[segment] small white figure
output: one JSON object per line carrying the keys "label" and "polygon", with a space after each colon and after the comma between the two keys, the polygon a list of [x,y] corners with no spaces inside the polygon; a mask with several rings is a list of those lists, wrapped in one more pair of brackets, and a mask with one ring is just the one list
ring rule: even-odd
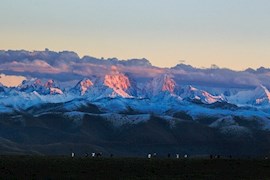
{"label": "small white figure", "polygon": [[179,157],[179,154],[176,154],[176,158],[179,159],[180,155]]}
{"label": "small white figure", "polygon": [[148,154],[148,159],[150,159],[151,158],[151,154]]}
{"label": "small white figure", "polygon": [[72,159],[73,158],[75,157],[75,153],[73,151],[71,154]]}
{"label": "small white figure", "polygon": [[95,157],[95,153],[93,151],[92,156],[93,157]]}
{"label": "small white figure", "polygon": [[188,155],[186,154],[185,153],[184,158],[188,158]]}

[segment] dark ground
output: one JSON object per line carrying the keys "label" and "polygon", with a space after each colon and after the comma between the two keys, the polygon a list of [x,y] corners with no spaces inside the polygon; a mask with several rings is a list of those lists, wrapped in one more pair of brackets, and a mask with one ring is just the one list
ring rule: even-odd
{"label": "dark ground", "polygon": [[0,175],[1,179],[270,179],[270,160],[256,159],[241,159],[243,160],[235,159],[179,159],[179,160],[171,158],[156,159],[132,158],[84,158],[58,157],[32,156],[0,156]]}

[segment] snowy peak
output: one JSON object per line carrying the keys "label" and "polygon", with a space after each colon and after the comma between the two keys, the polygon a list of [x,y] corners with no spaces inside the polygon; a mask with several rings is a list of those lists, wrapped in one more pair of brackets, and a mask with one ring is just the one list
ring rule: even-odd
{"label": "snowy peak", "polygon": [[167,91],[171,93],[174,93],[175,88],[176,84],[174,80],[169,77],[170,76],[165,75],[163,81],[162,91]]}
{"label": "snowy peak", "polygon": [[89,88],[93,86],[93,84],[91,80],[86,78],[85,78],[79,82],[78,83],[75,87],[75,89],[74,87],[75,91],[79,91],[80,95],[84,95],[89,89]]}
{"label": "snowy peak", "polygon": [[20,87],[28,87],[30,86],[34,87],[38,87],[42,86],[42,83],[40,79],[29,79],[31,80],[26,81],[28,80],[25,80],[22,82],[22,86]]}
{"label": "snowy peak", "polygon": [[59,87],[55,82],[55,81],[51,79],[47,81],[44,85],[46,88]]}
{"label": "snowy peak", "polygon": [[24,80],[21,85],[18,86],[19,91],[27,92],[31,92],[35,91],[39,92],[44,91],[45,87],[44,88],[40,79],[31,79],[29,80]]}
{"label": "snowy peak", "polygon": [[255,89],[254,96],[255,101],[256,99],[256,104],[260,104],[269,103],[270,101],[270,93],[269,91],[265,86],[261,85]]}
{"label": "snowy peak", "polygon": [[49,88],[51,96],[52,95],[63,94],[63,91],[61,89],[52,87],[50,88]]}
{"label": "snowy peak", "polygon": [[104,81],[104,85],[112,89],[116,94],[121,96],[124,97],[131,97],[127,92],[128,89],[131,88],[131,84],[129,78],[123,74],[118,71],[117,70],[115,66],[114,67],[113,65],[111,74],[109,74],[105,75]]}
{"label": "snowy peak", "polygon": [[185,88],[183,93],[181,95],[182,98],[188,98],[192,100],[197,100],[203,102],[201,103],[210,104],[217,102],[221,102],[225,100],[224,99],[222,96],[215,96],[203,90],[200,90],[192,86],[189,86]]}
{"label": "snowy peak", "polygon": [[53,95],[59,94],[63,94],[63,91],[61,90],[59,85],[53,80],[51,79],[47,81],[44,85],[45,88],[48,89],[50,94]]}
{"label": "snowy peak", "polygon": [[176,89],[177,84],[176,83],[172,78],[170,75],[164,74],[166,75],[161,75],[153,79],[147,86],[145,91],[146,91],[148,95],[149,93],[153,96],[155,96],[162,92],[169,92],[170,94],[174,94]]}
{"label": "snowy peak", "polygon": [[24,92],[30,93],[31,92],[36,92],[42,95],[46,95],[50,94],[52,95],[59,94],[63,94],[62,90],[60,89],[58,84],[53,80],[48,80],[44,85],[40,79],[31,79],[29,80],[24,80],[21,85],[17,87],[18,90]]}
{"label": "snowy peak", "polygon": [[236,95],[229,97],[228,96],[230,103],[232,103],[242,105],[254,105],[258,106],[265,105],[269,105],[270,103],[270,93],[268,89],[264,86],[263,85],[259,85],[256,89],[253,90],[243,91],[238,92]]}

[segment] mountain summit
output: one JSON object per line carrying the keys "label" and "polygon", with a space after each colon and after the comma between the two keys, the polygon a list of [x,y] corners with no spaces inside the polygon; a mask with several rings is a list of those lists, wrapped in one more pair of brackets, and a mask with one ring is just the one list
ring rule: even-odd
{"label": "mountain summit", "polygon": [[113,89],[114,93],[122,97],[131,97],[131,96],[127,91],[131,88],[131,84],[128,77],[121,73],[117,70],[117,67],[113,66],[112,67],[112,72],[109,74],[105,75],[104,81],[104,85],[109,87],[109,88]]}

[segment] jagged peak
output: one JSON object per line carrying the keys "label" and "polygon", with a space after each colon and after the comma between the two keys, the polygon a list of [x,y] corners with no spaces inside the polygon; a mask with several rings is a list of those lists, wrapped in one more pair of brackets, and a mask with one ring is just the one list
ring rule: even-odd
{"label": "jagged peak", "polygon": [[163,74],[153,78],[153,79],[150,83],[150,85],[146,88],[150,88],[153,92],[152,91],[153,95],[157,95],[160,92],[168,92],[172,94],[175,93],[175,89],[177,85],[175,81],[173,80],[172,75],[168,74]]}
{"label": "jagged peak", "polygon": [[25,80],[16,88],[20,91],[27,92],[34,92],[34,91],[40,94],[44,95],[51,94],[51,95],[58,94],[63,94],[63,92],[60,88],[59,86],[55,81],[51,79],[46,82],[43,85],[42,80],[35,78],[30,78],[32,79]]}
{"label": "jagged peak", "polygon": [[63,91],[61,89],[52,87],[48,90],[50,90],[50,94],[53,95],[59,94],[63,94]]}
{"label": "jagged peak", "polygon": [[112,66],[111,69],[111,73],[106,75],[105,74],[104,81],[104,85],[107,86],[112,89],[118,94],[121,96],[126,97],[130,97],[130,96],[126,91],[131,87],[131,83],[128,77],[124,74],[119,72],[116,66]]}
{"label": "jagged peak", "polygon": [[49,79],[44,85],[45,87],[50,88],[55,87],[59,87],[55,81],[53,79]]}
{"label": "jagged peak", "polygon": [[84,78],[80,81],[79,81],[78,85],[79,83],[82,87],[84,85],[89,86],[89,87],[93,85],[93,82],[88,78]]}
{"label": "jagged peak", "polygon": [[53,79],[49,79],[44,85],[45,88],[49,89],[50,93],[50,94],[54,95],[59,94],[63,94],[63,92],[60,88],[59,84],[54,80]]}
{"label": "jagged peak", "polygon": [[130,87],[130,82],[128,77],[122,74],[117,74],[119,75],[106,75],[104,81],[104,85],[105,85],[112,88],[116,87],[117,88],[126,90],[127,89]]}
{"label": "jagged peak", "polygon": [[188,98],[194,100],[198,100],[202,102],[207,104],[211,104],[216,102],[220,102],[225,100],[221,95],[219,96],[215,96],[210,93],[206,91],[202,90],[196,88],[191,85],[188,85],[184,90],[184,91],[181,95],[181,97],[186,98]]}
{"label": "jagged peak", "polygon": [[32,86],[37,87],[38,86],[42,86],[42,81],[40,79],[34,78],[30,78],[32,79],[23,80],[22,83],[17,87],[22,88],[26,88]]}
{"label": "jagged peak", "polygon": [[74,86],[76,87],[74,88],[79,90],[81,95],[84,95],[87,91],[88,89],[94,85],[92,81],[90,79],[86,78],[83,79],[76,84],[78,85]]}
{"label": "jagged peak", "polygon": [[170,75],[166,74],[164,76],[163,82],[162,91],[167,91],[171,93],[174,93],[176,85],[176,83],[172,78]]}
{"label": "jagged peak", "polygon": [[259,85],[255,90],[254,96],[256,97],[252,97],[256,99],[256,104],[260,104],[264,102],[265,101],[270,102],[270,93],[268,89],[264,86],[263,85]]}

